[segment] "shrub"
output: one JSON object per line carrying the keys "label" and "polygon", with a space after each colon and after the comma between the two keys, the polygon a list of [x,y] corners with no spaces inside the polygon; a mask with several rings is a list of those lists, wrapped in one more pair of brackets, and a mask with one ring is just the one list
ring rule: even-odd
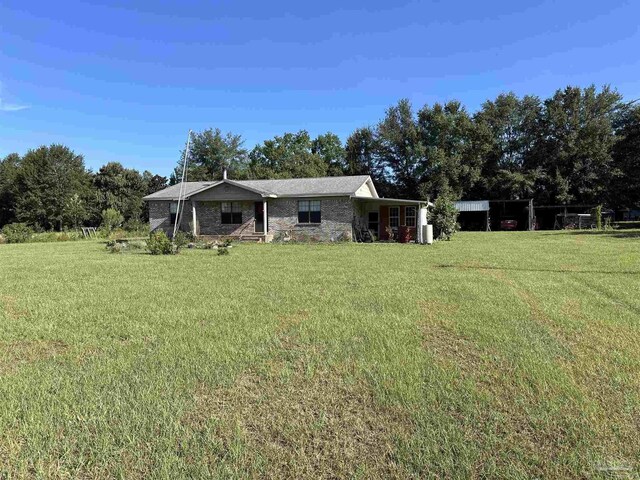
{"label": "shrub", "polygon": [[228,246],[219,246],[217,250],[217,254],[220,255],[229,255],[230,252]]}
{"label": "shrub", "polygon": [[7,243],[24,243],[28,241],[34,233],[33,229],[24,223],[13,223],[4,226],[2,230],[3,235]]}
{"label": "shrub", "polygon": [[29,242],[40,243],[56,242],[58,235],[54,232],[43,232],[41,233],[34,233],[31,237]]}
{"label": "shrub", "polygon": [[173,254],[174,250],[173,246],[171,242],[167,236],[163,231],[151,232],[149,239],[148,239],[146,243],[146,247],[150,254],[155,255],[164,255]]}
{"label": "shrub", "polygon": [[130,250],[141,250],[145,248],[146,246],[146,242],[137,240],[139,241],[131,241],[127,242],[127,248]]}
{"label": "shrub", "polygon": [[124,244],[115,240],[109,240],[106,244],[106,248],[109,253],[122,253],[123,248],[126,248],[126,244]]}
{"label": "shrub", "polygon": [[448,195],[441,195],[436,201],[431,214],[432,222],[437,233],[437,238],[441,240],[448,240],[459,230],[459,225],[457,222],[458,213],[452,200]]}
{"label": "shrub", "polygon": [[595,219],[595,228],[598,230],[602,230],[602,205],[599,205],[593,209],[592,214],[592,215]]}
{"label": "shrub", "polygon": [[140,220],[136,219],[129,219],[124,223],[123,228],[132,236],[145,236],[149,234],[149,224]]}
{"label": "shrub", "polygon": [[173,239],[173,243],[177,252],[188,244],[190,241],[189,237],[185,232],[179,231],[179,233],[178,231]]}
{"label": "shrub", "polygon": [[127,233],[125,230],[121,228],[117,228],[109,233],[106,237],[110,240],[122,240],[126,238],[127,237]]}
{"label": "shrub", "polygon": [[117,210],[112,208],[107,209],[102,211],[102,225],[106,230],[111,231],[115,228],[120,226],[123,222],[124,218],[121,213]]}

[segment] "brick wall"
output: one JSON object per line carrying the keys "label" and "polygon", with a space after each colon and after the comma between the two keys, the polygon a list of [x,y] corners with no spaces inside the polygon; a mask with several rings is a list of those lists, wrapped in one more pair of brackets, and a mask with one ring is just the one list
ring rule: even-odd
{"label": "brick wall", "polygon": [[[311,239],[320,241],[351,240],[352,236],[352,225],[354,214],[352,199],[336,197],[337,198],[321,198],[321,224],[298,224],[298,199],[269,199],[267,208],[268,216],[268,233],[277,237],[285,232],[290,232],[294,238],[305,239]],[[221,202],[196,202],[196,214],[200,235],[246,235],[254,233],[254,201],[242,201],[242,217],[243,223],[239,225],[221,225]],[[168,233],[172,232],[173,226],[170,221],[170,201],[150,201],[149,206],[151,230],[161,229]],[[184,207],[181,225],[181,229],[185,231],[191,231],[192,213],[192,201],[186,201]]]}
{"label": "brick wall", "polygon": [[170,225],[170,201],[149,201],[149,212],[150,228],[152,232],[159,229],[168,232],[172,231],[174,225]]}
{"label": "brick wall", "polygon": [[272,199],[268,200],[269,233],[276,238],[289,230],[294,238],[319,240],[317,241],[352,240],[352,225],[354,213],[351,198],[335,198],[320,198],[321,204],[321,224],[298,224],[298,199],[290,199],[286,198]]}
{"label": "brick wall", "polygon": [[[174,225],[171,221],[170,214],[170,207],[171,201],[149,201],[149,218],[151,231],[162,230],[166,233],[169,234],[173,232]],[[192,203],[189,201],[185,201],[179,229],[187,232],[191,232],[192,212]]]}
{"label": "brick wall", "polygon": [[[227,235],[254,234],[254,225],[255,205],[254,201],[245,201],[239,202],[242,206],[242,224],[221,224],[221,202],[206,201],[206,202],[196,202],[196,214],[200,235]],[[191,210],[189,213],[191,220]]]}

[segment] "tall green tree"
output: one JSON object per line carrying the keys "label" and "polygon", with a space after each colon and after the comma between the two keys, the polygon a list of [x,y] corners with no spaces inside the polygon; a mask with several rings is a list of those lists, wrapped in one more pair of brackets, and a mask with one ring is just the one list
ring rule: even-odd
{"label": "tall green tree", "polygon": [[380,160],[384,167],[384,174],[388,182],[395,186],[396,194],[414,198],[419,195],[419,187],[424,182],[425,168],[426,164],[425,159],[426,150],[421,137],[416,117],[408,99],[399,100],[397,105],[390,107],[386,112],[385,118],[377,125],[376,134],[376,144]]}
{"label": "tall green tree", "polygon": [[475,152],[482,157],[482,170],[480,188],[473,192],[487,198],[529,198],[534,195],[536,183],[543,173],[538,167],[539,163],[540,147],[543,133],[541,125],[543,108],[540,99],[534,96],[517,97],[514,93],[501,94],[494,100],[487,100],[474,118],[475,124],[473,147]]}
{"label": "tall green tree", "polygon": [[74,193],[67,202],[64,208],[64,214],[68,224],[77,229],[87,217],[88,213],[85,200],[82,199],[78,193]]}
{"label": "tall green tree", "polygon": [[387,179],[384,173],[384,166],[379,156],[379,150],[375,131],[370,127],[363,127],[355,130],[347,139],[345,146],[345,174],[350,175],[367,175],[371,176],[376,186],[378,193],[382,196],[391,196],[394,190],[393,186]]}
{"label": "tall green tree", "polygon": [[619,208],[637,208],[640,204],[640,105],[638,106],[628,106],[624,109],[618,126],[617,135],[618,140],[612,151],[614,176],[608,191],[607,203],[612,207]]}
{"label": "tall green tree", "polygon": [[418,113],[418,125],[421,138],[425,151],[422,170],[425,177],[422,184],[422,197],[435,198],[442,194],[447,194],[454,198],[460,198],[474,186],[480,178],[481,168],[481,159],[473,145],[473,121],[460,102],[450,101],[443,105],[438,103],[432,106],[425,105]]}
{"label": "tall green tree", "polygon": [[95,189],[97,198],[97,207],[100,212],[109,209],[114,209],[122,213],[126,220],[139,220],[143,212],[143,204],[142,197],[146,195],[148,191],[148,186],[143,177],[137,170],[124,168],[119,162],[110,162],[100,168],[93,178],[93,185]]}
{"label": "tall green tree", "polygon": [[151,171],[143,171],[142,178],[146,186],[146,195],[154,193],[163,189],[168,186],[168,178],[157,174],[154,175]]}
{"label": "tall green tree", "polygon": [[311,152],[321,157],[327,166],[327,175],[332,176],[339,176],[344,175],[346,169],[345,160],[345,149],[339,137],[331,132],[319,136],[312,141]]}
{"label": "tall green tree", "polygon": [[250,178],[258,179],[271,178],[303,178],[325,176],[328,170],[328,165],[320,154],[313,152],[313,143],[307,131],[303,130],[296,133],[286,133],[281,136],[276,136],[272,139],[264,141],[262,145],[257,145],[249,154],[250,160],[248,174]]}
{"label": "tall green tree", "polygon": [[556,91],[554,95],[545,101],[542,122],[543,137],[541,153],[537,158],[537,164],[547,173],[538,198],[543,202],[598,204],[606,197],[609,186],[617,174],[614,169],[612,150],[616,140],[613,123],[622,104],[620,94],[606,86],[599,91],[593,86],[583,89],[571,87]]}
{"label": "tall green tree", "polygon": [[[218,128],[192,133],[189,150],[187,181],[199,181],[218,180],[222,178],[224,169],[227,169],[229,178],[241,179],[245,177],[248,159],[247,152],[243,147],[244,142],[241,136],[230,132],[224,133]],[[172,185],[180,182],[182,177],[184,156],[184,149],[177,164],[169,180]]]}
{"label": "tall green tree", "polygon": [[0,229],[3,225],[14,222],[16,216],[15,211],[17,198],[20,193],[16,188],[16,180],[20,164],[20,157],[16,152],[8,155],[0,161]]}
{"label": "tall green tree", "polygon": [[22,159],[16,178],[17,189],[20,193],[16,201],[16,216],[19,221],[28,223],[45,229],[62,228],[65,220],[65,207],[76,193],[81,198],[89,197],[91,178],[89,173],[85,168],[83,156],[75,153],[66,146],[55,144],[48,147],[44,146],[28,151]]}

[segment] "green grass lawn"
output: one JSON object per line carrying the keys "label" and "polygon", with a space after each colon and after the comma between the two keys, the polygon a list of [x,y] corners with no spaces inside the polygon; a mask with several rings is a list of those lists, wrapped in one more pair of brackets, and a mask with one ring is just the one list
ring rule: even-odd
{"label": "green grass lawn", "polygon": [[618,473],[635,479],[640,470],[640,231],[604,234],[543,232],[465,233],[435,245],[240,245],[226,257],[209,250],[185,251],[178,256],[156,257],[140,253],[109,255],[100,242],[0,245],[0,478],[29,477],[60,478],[326,477],[339,478],[439,477],[580,478],[605,475],[601,468],[632,468]]}

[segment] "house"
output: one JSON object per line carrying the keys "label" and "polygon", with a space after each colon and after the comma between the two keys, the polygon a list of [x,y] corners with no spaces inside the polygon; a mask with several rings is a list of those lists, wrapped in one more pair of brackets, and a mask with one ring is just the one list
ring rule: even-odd
{"label": "house", "polygon": [[227,179],[225,174],[224,180],[177,184],[144,197],[149,206],[151,231],[160,229],[172,234],[178,211],[178,198],[182,199],[180,203],[182,212],[178,227],[197,236],[221,236],[269,242],[275,238],[310,239],[320,241],[354,240],[364,237],[368,240],[388,239],[389,226],[396,236],[401,233],[405,240],[420,236],[419,225],[425,225],[427,201],[380,198],[369,175],[333,177],[236,181]]}

